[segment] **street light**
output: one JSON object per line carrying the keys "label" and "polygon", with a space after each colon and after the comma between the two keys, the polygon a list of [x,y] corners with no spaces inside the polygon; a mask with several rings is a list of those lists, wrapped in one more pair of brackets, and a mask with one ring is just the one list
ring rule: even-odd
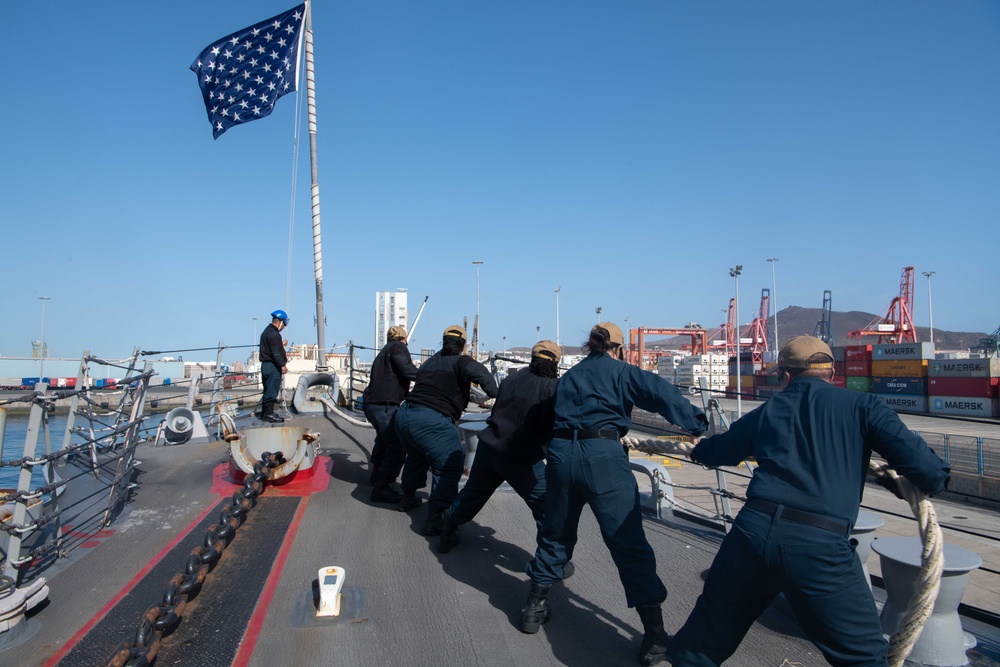
{"label": "street light", "polygon": [[555,291],[556,305],[556,344],[560,346],[559,323],[559,294],[561,290],[561,286],[557,286],[554,291]]}
{"label": "street light", "polygon": [[480,322],[479,318],[480,280],[480,267],[484,262],[480,260],[476,260],[472,262],[476,267],[477,282],[476,297],[476,309],[475,332],[475,346],[474,357],[477,361],[479,358],[479,343],[480,337],[479,332]]}
{"label": "street light", "polygon": [[738,302],[739,296],[738,279],[742,272],[742,265],[736,265],[736,267],[730,269],[730,276],[735,279],[735,293],[734,308],[735,330],[736,354],[737,402],[737,418],[742,417],[742,384],[741,380],[742,376],[742,368],[740,346],[740,336],[739,315]]}
{"label": "street light", "polygon": [[47,296],[41,296],[37,298],[42,301],[41,324],[41,336],[39,354],[40,359],[39,382],[43,382],[44,372],[44,360],[46,352],[44,337],[45,325],[45,302],[51,299]]}
{"label": "street light", "polygon": [[539,342],[540,340],[540,325],[537,325],[536,328],[536,342]]}
{"label": "street light", "polygon": [[252,342],[256,342],[257,341],[256,328],[256,323],[258,319],[258,317],[252,317],[253,323],[253,333]]}
{"label": "street light", "polygon": [[772,287],[771,300],[774,305],[774,341],[775,361],[777,358],[777,351],[779,347],[778,332],[778,321],[777,314],[778,310],[776,298],[775,265],[775,264],[780,258],[772,257],[767,259],[772,268]]}
{"label": "street light", "polygon": [[934,342],[933,316],[932,307],[931,281],[931,277],[936,272],[932,271],[925,271],[922,275],[926,276],[927,280],[928,296],[929,311],[930,341],[932,345]]}
{"label": "street light", "polygon": [[600,323],[600,315],[602,311],[602,307],[599,306],[595,308],[595,310],[597,317],[597,323]]}
{"label": "street light", "polygon": [[502,337],[503,341],[503,354],[506,355],[506,336],[504,336]]}

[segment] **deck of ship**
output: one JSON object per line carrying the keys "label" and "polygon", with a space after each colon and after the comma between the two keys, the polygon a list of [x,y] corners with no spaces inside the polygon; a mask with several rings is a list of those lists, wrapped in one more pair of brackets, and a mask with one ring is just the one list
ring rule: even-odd
{"label": "deck of ship", "polygon": [[[322,455],[330,460],[327,488],[298,498],[269,488],[223,555],[176,630],[165,638],[157,664],[212,665],[475,665],[633,665],[642,628],[634,611],[627,608],[617,573],[589,510],[583,513],[575,558],[578,573],[551,593],[552,618],[537,635],[524,635],[516,629],[529,583],[522,567],[533,553],[535,529],[530,513],[515,493],[501,490],[463,533],[463,543],[446,556],[436,553],[436,539],[420,536],[426,505],[408,514],[368,501],[367,464],[373,433],[337,417],[297,417],[294,423],[321,432]],[[194,543],[222,500],[212,472],[229,457],[226,444],[140,447],[141,473],[135,498],[101,543],[52,576],[50,602],[32,615],[29,639],[0,653],[3,664],[30,666],[52,664],[106,664],[119,642],[132,636],[144,609],[158,602],[169,576],[183,569],[186,530]],[[661,522],[645,519],[646,534],[657,554],[658,570],[671,593],[663,610],[668,631],[677,631],[692,607],[722,535],[718,532]],[[823,663],[819,655],[779,605],[765,612],[728,665],[744,666]],[[312,591],[319,567],[337,565],[346,569],[345,608],[341,619],[317,621],[313,616]],[[138,613],[113,616],[130,598]],[[94,653],[87,658],[79,648],[89,641]],[[98,629],[106,639],[93,643]],[[154,567],[144,582],[140,574]]]}

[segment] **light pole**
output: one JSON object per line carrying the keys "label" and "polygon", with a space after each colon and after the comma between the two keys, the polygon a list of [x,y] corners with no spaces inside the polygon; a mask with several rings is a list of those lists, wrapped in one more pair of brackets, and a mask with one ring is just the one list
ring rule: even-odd
{"label": "light pole", "polygon": [[778,310],[776,298],[775,264],[780,259],[775,257],[772,257],[767,259],[772,268],[772,287],[771,300],[774,306],[774,324],[773,328],[774,332],[774,350],[775,354],[774,359],[777,360],[777,351],[779,347],[778,332],[778,321],[777,314]]}
{"label": "light pole", "polygon": [[42,301],[41,324],[41,336],[39,353],[40,361],[39,382],[43,382],[44,372],[44,360],[46,352],[44,336],[45,326],[45,302],[51,299],[47,296],[41,296],[37,298]]}
{"label": "light pole", "polygon": [[602,307],[599,306],[595,308],[595,310],[597,317],[597,323],[600,323],[600,315],[602,311]]}
{"label": "light pole", "polygon": [[536,325],[536,342],[540,342],[540,325]]}
{"label": "light pole", "polygon": [[738,279],[742,271],[742,265],[736,265],[736,267],[730,269],[730,276],[735,279],[735,295],[734,308],[735,330],[736,356],[737,400],[737,418],[739,419],[742,415],[742,368],[740,348],[740,331],[738,302],[739,296]]}
{"label": "light pole", "polygon": [[253,333],[252,342],[257,342],[256,329],[256,323],[258,319],[258,317],[252,317],[253,323]]}
{"label": "light pole", "polygon": [[556,307],[556,336],[557,334],[556,343],[558,345],[560,345],[559,324],[559,294],[561,290],[561,286],[557,286],[554,291],[555,291]]}
{"label": "light pole", "polygon": [[[628,323],[629,321],[629,316],[625,315],[624,320],[626,324],[624,338],[625,336],[625,344],[626,352],[630,355],[631,336]],[[628,357],[630,360],[630,356]]]}
{"label": "light pole", "polygon": [[934,342],[933,316],[932,305],[931,282],[931,277],[936,272],[932,271],[925,271],[922,275],[926,276],[927,280],[928,295],[929,313],[930,339],[932,345]]}
{"label": "light pole", "polygon": [[476,345],[475,346],[474,357],[478,362],[479,356],[479,343],[480,337],[479,332],[480,322],[479,318],[480,288],[480,267],[484,262],[480,260],[476,260],[472,262],[476,267],[477,282],[476,297],[476,305],[475,336],[474,336]]}

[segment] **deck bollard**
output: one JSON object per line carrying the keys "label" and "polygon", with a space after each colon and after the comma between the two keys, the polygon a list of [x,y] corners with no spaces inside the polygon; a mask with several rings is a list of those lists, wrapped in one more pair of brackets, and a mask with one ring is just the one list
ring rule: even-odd
{"label": "deck bollard", "polygon": [[876,514],[864,510],[860,510],[851,534],[851,538],[855,545],[856,554],[862,566],[866,580],[870,590],[872,586],[870,573],[866,563],[872,551],[871,546],[875,536],[875,531],[885,523],[883,519]]}
{"label": "deck bollard", "polygon": [[465,449],[465,457],[463,475],[468,476],[472,466],[478,444],[478,433],[487,428],[486,420],[490,413],[467,412],[462,414],[458,426],[462,433]]}
{"label": "deck bollard", "polygon": [[[983,560],[976,554],[957,545],[943,544],[944,563],[940,591],[931,614],[905,663],[910,666],[959,667],[970,664],[965,652],[976,646],[976,638],[962,630],[958,609],[968,581],[969,572],[981,566]],[[922,549],[921,540],[913,537],[879,538],[872,543],[872,550],[879,554],[887,598],[880,617],[883,633],[890,636],[897,630],[916,589]]]}

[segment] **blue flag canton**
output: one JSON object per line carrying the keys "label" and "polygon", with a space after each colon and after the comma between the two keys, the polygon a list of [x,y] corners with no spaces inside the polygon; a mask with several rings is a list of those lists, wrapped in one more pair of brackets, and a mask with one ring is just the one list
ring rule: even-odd
{"label": "blue flag canton", "polygon": [[265,117],[271,113],[278,98],[296,90],[298,75],[298,48],[304,22],[305,8],[304,4],[277,16],[234,33],[206,47],[190,67],[198,77],[214,137],[218,137],[231,127]]}

